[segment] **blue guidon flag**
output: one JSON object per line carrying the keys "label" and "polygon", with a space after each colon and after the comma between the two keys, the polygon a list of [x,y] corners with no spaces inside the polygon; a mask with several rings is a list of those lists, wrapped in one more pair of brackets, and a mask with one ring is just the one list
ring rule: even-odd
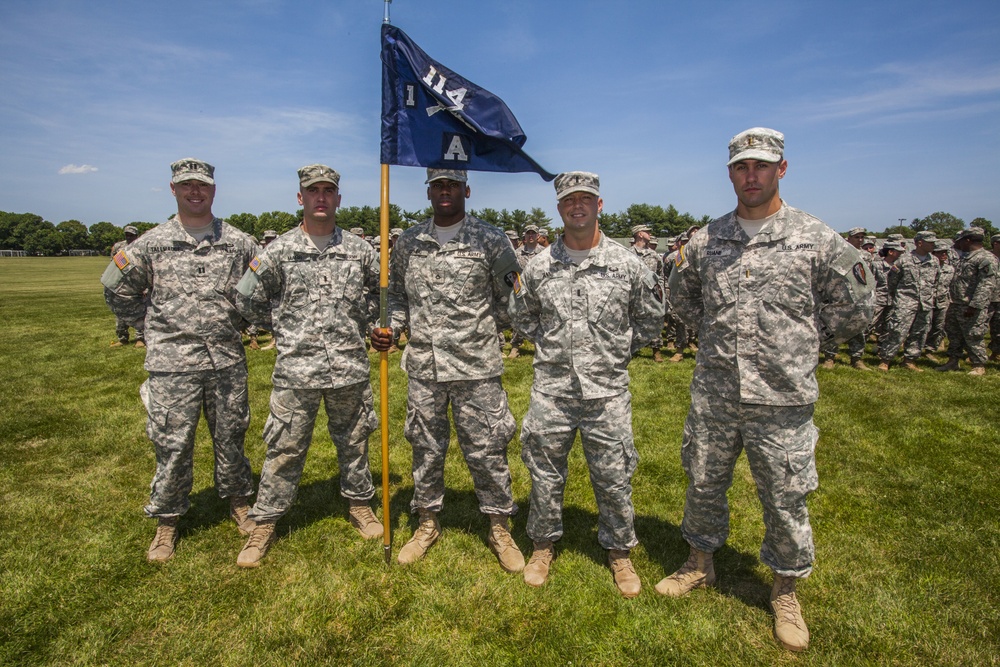
{"label": "blue guidon flag", "polygon": [[382,108],[381,163],[408,166],[500,172],[536,172],[547,182],[555,178],[522,150],[526,137],[513,114],[501,99],[433,60],[400,29],[385,22],[382,27]]}

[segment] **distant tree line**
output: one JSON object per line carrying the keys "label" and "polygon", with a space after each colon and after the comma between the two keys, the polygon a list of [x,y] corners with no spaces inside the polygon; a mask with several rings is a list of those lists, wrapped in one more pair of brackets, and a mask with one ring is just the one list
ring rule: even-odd
{"label": "distant tree line", "polygon": [[[75,219],[54,224],[33,213],[12,213],[0,211],[0,250],[24,250],[29,255],[61,255],[73,250],[93,250],[108,256],[114,243],[124,239],[123,227],[102,221],[88,227]],[[703,226],[712,220],[707,214],[696,219],[691,213],[679,213],[675,207],[644,204],[633,204],[624,211],[615,213],[603,212],[599,218],[602,231],[612,238],[630,237],[633,225],[644,224],[650,226],[652,235],[661,237],[679,234],[693,225]],[[503,230],[513,229],[520,237],[527,225],[537,225],[542,233],[554,239],[553,221],[538,207],[529,211],[485,208],[468,210],[471,214]],[[273,230],[281,234],[300,224],[303,214],[301,208],[295,213],[273,211],[259,214],[237,213],[224,219],[229,223],[260,240],[265,230]],[[894,225],[872,235],[883,238],[895,232],[911,239],[918,231],[933,230],[940,238],[949,238],[967,226],[963,220],[945,212],[936,212],[924,218],[915,218],[907,225]],[[371,206],[353,206],[340,209],[337,214],[338,225],[345,229],[362,228],[368,237],[378,236],[380,228],[380,208]],[[389,205],[389,228],[407,228],[432,217],[432,208],[407,212],[394,204]],[[982,227],[988,237],[999,232],[989,220],[978,216],[968,226]],[[137,221],[131,223],[141,234],[159,223]]]}

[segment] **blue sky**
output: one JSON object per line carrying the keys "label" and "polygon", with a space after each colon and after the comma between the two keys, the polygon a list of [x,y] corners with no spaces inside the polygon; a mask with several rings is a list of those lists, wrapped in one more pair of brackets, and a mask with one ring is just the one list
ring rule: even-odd
{"label": "blue sky", "polygon": [[[606,210],[619,211],[634,203],[670,205],[696,216],[724,214],[736,204],[725,170],[729,137],[759,124],[784,131],[789,171],[780,188],[784,199],[842,231],[859,224],[873,230],[943,210],[969,221],[979,215],[1000,224],[1000,2],[726,2],[507,0],[395,0],[391,20],[435,59],[506,100],[527,135],[526,151],[550,171],[585,170],[600,173]],[[161,221],[176,209],[168,188],[170,161],[195,156],[217,167],[216,215],[296,209],[297,167],[322,161],[342,172],[343,205],[379,204],[380,28],[384,4],[379,0],[245,0],[159,3],[38,0],[2,3],[0,17],[0,210],[36,213],[51,221]],[[533,174],[473,173],[471,208],[542,208],[559,225],[552,186]],[[391,200],[409,211],[427,206],[422,169],[392,167]]]}

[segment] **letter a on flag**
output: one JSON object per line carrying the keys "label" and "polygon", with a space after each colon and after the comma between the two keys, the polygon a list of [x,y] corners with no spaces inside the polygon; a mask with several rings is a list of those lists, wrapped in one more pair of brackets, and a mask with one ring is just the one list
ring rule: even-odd
{"label": "letter a on flag", "polygon": [[500,98],[433,60],[400,29],[385,22],[382,27],[382,60],[383,64],[381,158],[383,164],[500,172],[536,172],[547,182],[555,177],[545,170],[522,150],[526,137],[513,114]]}

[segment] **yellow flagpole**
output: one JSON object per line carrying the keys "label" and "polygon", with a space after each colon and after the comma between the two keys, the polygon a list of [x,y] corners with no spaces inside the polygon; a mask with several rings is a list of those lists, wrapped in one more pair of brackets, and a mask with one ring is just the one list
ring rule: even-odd
{"label": "yellow flagpole", "polygon": [[[386,565],[391,563],[391,547],[389,470],[388,351],[381,351],[380,356],[380,413],[382,460],[382,498],[383,546]],[[387,302],[389,250],[389,164],[381,164],[380,230],[380,325],[383,329],[388,326],[388,306]]]}

